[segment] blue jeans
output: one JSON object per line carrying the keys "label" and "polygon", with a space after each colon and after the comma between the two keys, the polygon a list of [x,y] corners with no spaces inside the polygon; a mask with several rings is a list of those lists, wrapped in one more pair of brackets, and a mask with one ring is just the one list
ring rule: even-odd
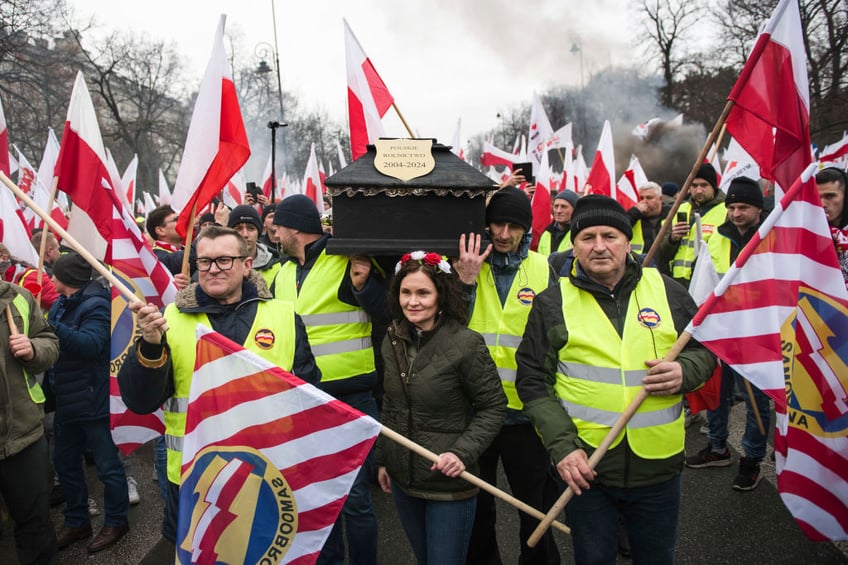
{"label": "blue jeans", "polygon": [[[333,527],[317,560],[318,565],[341,565],[345,564],[344,535],[346,531],[350,565],[372,565],[377,563],[377,523],[373,508],[370,487],[373,471],[373,449],[369,454],[359,471],[341,512]],[[337,396],[339,400],[375,419],[379,419],[376,403],[370,391],[348,395]]]}
{"label": "blue jeans", "polygon": [[452,501],[433,501],[407,495],[398,486],[393,486],[392,494],[401,524],[411,545],[419,565],[464,565],[469,545],[476,507],[476,497]]}
{"label": "blue jeans", "polygon": [[167,451],[164,436],[159,436],[154,441],[154,464],[158,485],[159,483],[160,493],[163,503],[167,500],[168,496],[167,459]]}
{"label": "blue jeans", "polygon": [[[752,407],[750,397],[747,393],[743,393],[746,405],[746,423],[742,443],[743,449],[747,458],[759,461],[766,457],[767,437],[770,424],[770,413],[769,398],[757,388],[752,385],[753,396],[764,427],[765,434],[760,433]],[[710,410],[707,414],[708,429],[708,438],[714,450],[723,451],[727,445],[729,416],[736,379],[741,377],[729,366],[722,364],[720,403],[716,410]]]}
{"label": "blue jeans", "polygon": [[673,564],[681,491],[681,477],[679,475],[669,481],[645,487],[623,488],[606,487],[595,484],[579,496],[574,496],[565,509],[573,543],[576,565],[616,564],[619,515],[623,518],[628,535],[633,563],[653,565]]}
{"label": "blue jeans", "polygon": [[66,501],[64,513],[66,527],[82,527],[90,523],[88,508],[88,492],[84,468],[83,457],[86,447],[92,452],[99,480],[104,484],[104,507],[105,513],[104,526],[120,526],[126,524],[129,504],[126,477],[123,466],[118,456],[118,451],[111,437],[108,418],[88,421],[66,422],[55,421],[54,436],[54,464]]}

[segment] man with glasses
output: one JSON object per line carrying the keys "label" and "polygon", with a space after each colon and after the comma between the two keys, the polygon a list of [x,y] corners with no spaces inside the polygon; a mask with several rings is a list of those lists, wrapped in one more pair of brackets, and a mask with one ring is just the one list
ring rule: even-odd
{"label": "man with glasses", "polygon": [[196,242],[198,280],[179,292],[174,302],[165,309],[164,316],[154,305],[137,302],[129,306],[137,315],[141,336],[125,361],[118,376],[122,397],[129,409],[137,413],[151,413],[164,404],[166,430],[168,490],[162,539],[141,562],[158,563],[174,558],[182,441],[185,427],[185,412],[195,360],[196,326],[202,323],[309,383],[317,383],[321,378],[307,338],[305,326],[290,302],[274,300],[263,278],[251,269],[252,263],[245,240],[233,229],[212,225],[201,232]]}

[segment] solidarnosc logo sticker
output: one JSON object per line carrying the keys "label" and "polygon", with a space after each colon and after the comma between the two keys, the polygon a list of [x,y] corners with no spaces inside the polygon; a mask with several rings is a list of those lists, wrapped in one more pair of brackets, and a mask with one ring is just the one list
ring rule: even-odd
{"label": "solidarnosc logo sticker", "polygon": [[254,341],[257,346],[262,349],[265,350],[271,349],[273,347],[275,340],[275,335],[270,329],[264,328],[257,330],[254,336]]}
{"label": "solidarnosc logo sticker", "polygon": [[657,311],[651,308],[642,308],[637,315],[638,322],[644,327],[651,329],[656,329],[661,323],[661,318]]}
{"label": "solidarnosc logo sticker", "polygon": [[531,305],[534,299],[536,294],[533,289],[525,287],[519,290],[517,294],[517,298],[520,303],[524,305]]}
{"label": "solidarnosc logo sticker", "polygon": [[244,446],[235,447],[211,446],[198,453],[193,463],[183,474],[180,495],[177,540],[178,563],[254,563],[268,565],[279,563],[290,548],[298,528],[298,512],[296,502],[290,486],[275,466],[258,451]]}

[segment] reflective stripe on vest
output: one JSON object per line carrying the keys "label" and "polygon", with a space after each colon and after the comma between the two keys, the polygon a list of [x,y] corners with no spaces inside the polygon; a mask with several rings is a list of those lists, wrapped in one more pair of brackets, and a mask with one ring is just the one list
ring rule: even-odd
{"label": "reflective stripe on vest", "polygon": [[502,306],[498,295],[490,265],[483,263],[477,282],[475,305],[468,327],[481,334],[498,369],[508,402],[508,407],[520,411],[523,407],[515,388],[515,373],[517,366],[515,359],[516,350],[522,338],[531,306],[536,295],[546,289],[549,283],[550,271],[546,258],[539,254],[531,251],[521,265],[514,278],[504,305]]}
{"label": "reflective stripe on vest", "polygon": [[551,250],[552,235],[550,231],[546,230],[540,236],[537,248],[537,253],[546,257],[553,253],[554,251],[561,252],[572,248],[572,243],[570,237],[570,231],[567,231],[561,240],[556,250]]}
{"label": "reflective stripe on vest", "polygon": [[[181,469],[181,455],[190,387],[196,356],[196,324],[211,325],[206,315],[201,313],[180,313],[173,303],[165,309],[165,317],[169,328],[168,338],[176,393],[163,404],[165,427],[165,440],[167,452],[167,472],[169,481],[180,485]],[[296,330],[293,305],[287,301],[271,300],[258,303],[256,316],[243,346],[272,363],[288,371],[292,369],[294,358]],[[272,333],[273,341],[269,349],[261,348],[255,337],[260,330],[264,338]],[[263,338],[262,345],[267,346],[268,340]]]}
{"label": "reflective stripe on vest", "polygon": [[[555,389],[558,397],[577,427],[579,437],[588,444],[597,447],[618,418],[642,387],[642,379],[647,373],[646,360],[664,357],[678,338],[661,275],[654,268],[644,268],[642,276],[630,298],[624,321],[623,337],[620,336],[596,300],[590,293],[573,286],[567,277],[560,279],[563,313],[568,331],[568,341],[560,351]],[[681,395],[648,396],[623,431],[613,442],[611,447],[618,445],[626,433],[631,448],[638,456],[648,459],[660,459],[669,457],[683,450],[684,436]]]}
{"label": "reflective stripe on vest", "polygon": [[[691,280],[693,264],[696,258],[695,253],[696,224],[692,222],[689,233],[681,240],[680,245],[671,263],[671,270],[673,278]],[[712,235],[716,230],[726,219],[726,205],[722,202],[712,207],[706,214],[701,217],[702,232],[704,241],[708,243]],[[680,206],[679,211],[684,212],[691,218],[691,202],[685,202]]]}
{"label": "reflective stripe on vest", "polygon": [[316,260],[303,281],[300,290],[297,289],[297,264],[291,260],[283,264],[274,282],[275,297],[293,302],[306,327],[312,352],[322,373],[322,382],[342,380],[375,371],[374,353],[371,340],[371,320],[363,309],[338,300],[338,289],[347,272],[349,262],[346,257],[327,255],[325,249]]}
{"label": "reflective stripe on vest", "polygon": [[[46,400],[41,386],[35,377],[22,367],[23,374],[27,388],[28,393],[32,401],[37,404],[43,404]],[[22,318],[23,328],[21,330],[22,335],[28,335],[29,326],[30,308],[26,298],[20,294],[16,294],[12,302],[12,304]]]}

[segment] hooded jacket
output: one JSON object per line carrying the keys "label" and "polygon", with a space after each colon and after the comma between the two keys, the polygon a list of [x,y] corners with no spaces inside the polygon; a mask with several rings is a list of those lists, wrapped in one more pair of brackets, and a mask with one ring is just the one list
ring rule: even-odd
{"label": "hooded jacket", "polygon": [[[33,375],[47,370],[59,357],[59,342],[46,320],[32,295],[20,287],[0,280],[0,341],[2,345],[0,355],[0,459],[11,457],[43,437],[43,405],[34,403],[30,398],[25,379],[24,370]],[[20,332],[25,326],[21,313],[13,306],[13,301],[19,293],[25,298],[29,307],[28,332],[34,351],[33,360],[23,362],[12,356],[8,345],[11,333],[5,310],[8,305],[16,326]]]}

